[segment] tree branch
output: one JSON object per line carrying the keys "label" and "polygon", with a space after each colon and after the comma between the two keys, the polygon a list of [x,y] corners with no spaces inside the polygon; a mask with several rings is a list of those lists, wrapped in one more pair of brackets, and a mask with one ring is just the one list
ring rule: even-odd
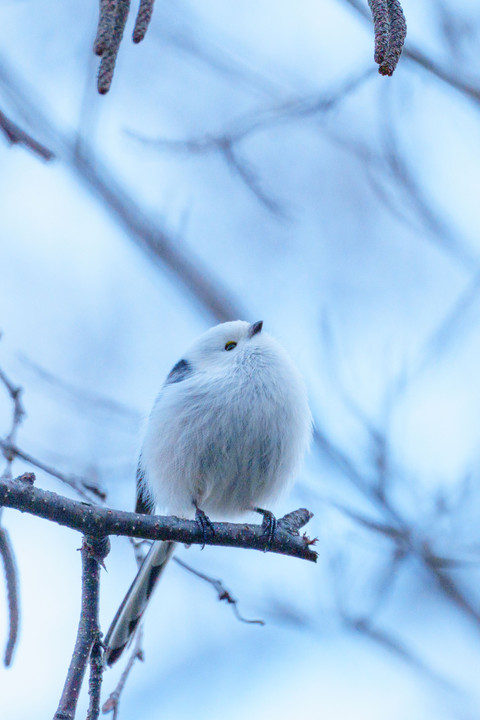
{"label": "tree branch", "polygon": [[0,438],[0,447],[6,455],[8,453],[14,457],[18,457],[49,475],[58,479],[73,489],[82,497],[89,502],[92,498],[104,501],[106,498],[106,493],[94,480],[90,480],[86,478],[72,474],[65,474],[41,461],[35,458],[15,445]]}
{"label": "tree branch", "polygon": [[223,585],[222,581],[207,575],[195,569],[177,557],[172,557],[174,561],[187,571],[203,580],[212,586],[216,591],[218,595],[218,600],[222,601],[224,600],[231,606],[235,616],[239,621],[248,624],[265,625],[265,621],[258,619],[248,619],[242,616],[238,608],[238,600],[233,597],[228,589]]}
{"label": "tree branch", "polygon": [[89,689],[90,702],[86,720],[97,720],[100,713],[101,688],[102,684],[103,674],[105,667],[103,659],[103,648],[101,640],[101,634],[99,631],[95,637],[90,656],[90,666]]}
{"label": "tree branch", "polygon": [[43,159],[49,161],[55,157],[53,152],[37,141],[28,134],[12,121],[0,110],[0,129],[8,140],[10,144],[19,144],[24,146]]}
{"label": "tree branch", "polygon": [[18,638],[19,623],[18,575],[13,550],[7,530],[0,526],[0,553],[3,563],[7,593],[9,620],[9,629],[8,638],[5,649],[4,660],[5,667],[9,667],[11,663]]}
{"label": "tree branch", "polygon": [[36,96],[35,90],[23,82],[12,70],[4,57],[0,55],[0,87],[8,100],[21,116],[30,118],[32,123],[45,135],[57,154],[88,188],[98,203],[99,199],[128,235],[156,265],[167,269],[189,295],[194,297],[202,309],[219,322],[238,319],[246,314],[227,289],[197,258],[191,258],[178,247],[178,240],[161,225],[155,215],[147,212],[117,180],[115,174],[102,164],[99,158],[84,140],[79,151],[78,138],[75,134],[64,133],[42,109],[42,103]]}
{"label": "tree branch", "polygon": [[19,427],[23,420],[25,413],[21,400],[22,388],[13,384],[0,367],[0,381],[6,389],[11,399],[13,407],[11,428],[1,446],[6,460],[6,466],[4,472],[4,476],[12,478],[11,468],[13,461],[15,455],[10,446],[15,442]]}
{"label": "tree branch", "polygon": [[[93,537],[109,535],[125,536],[156,540],[170,540],[188,544],[206,544],[216,546],[236,547],[265,550],[265,536],[261,525],[212,522],[213,534],[206,539],[197,522],[174,517],[150,516],[91,505],[36,488],[32,485],[32,473],[12,481],[6,478],[0,478],[0,505],[12,508],[53,521]],[[313,515],[308,510],[300,509],[278,520],[276,531],[268,550],[275,553],[296,557],[315,562],[318,554],[311,549],[312,541],[298,533],[299,528],[304,526]]]}
{"label": "tree branch", "polygon": [[[64,687],[58,708],[54,716],[54,720],[73,720],[86,668],[94,643],[98,638],[100,632],[98,619],[100,572],[100,567],[104,557],[108,554],[109,546],[108,538],[102,537],[101,538],[84,536],[81,549],[82,563],[82,597],[80,618],[75,646]],[[93,675],[97,684],[101,682],[102,673],[94,671]],[[98,699],[99,693],[96,688],[93,694],[95,699]],[[96,716],[89,711],[89,716],[94,720]]]}
{"label": "tree branch", "polygon": [[113,720],[117,720],[119,709],[120,698],[131,671],[136,661],[138,660],[143,662],[144,659],[142,647],[143,635],[143,627],[141,624],[135,634],[134,648],[126,665],[123,671],[116,687],[109,696],[102,707],[102,713],[106,714],[113,711]]}

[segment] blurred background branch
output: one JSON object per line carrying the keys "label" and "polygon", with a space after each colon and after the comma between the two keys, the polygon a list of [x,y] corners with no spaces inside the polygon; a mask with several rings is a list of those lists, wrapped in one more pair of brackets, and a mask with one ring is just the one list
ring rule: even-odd
{"label": "blurred background branch", "polygon": [[[371,59],[375,29],[378,66],[388,69],[392,23],[397,3],[330,0],[326,3],[196,4],[183,0],[175,4],[141,4],[142,24],[152,16],[145,42],[139,48],[121,40],[117,23],[116,47],[99,38],[106,90],[116,62],[115,79],[106,98],[96,96],[92,49],[96,9],[73,3],[63,7],[5,4],[0,71],[0,106],[9,120],[51,150],[58,162],[45,164],[16,146],[0,145],[2,216],[0,307],[5,307],[2,368],[29,390],[29,423],[3,448],[19,465],[29,459],[68,478],[72,467],[80,479],[108,489],[111,507],[133,508],[133,481],[140,422],[170,367],[195,335],[214,322],[239,317],[264,321],[300,364],[307,379],[316,422],[314,449],[294,491],[295,502],[314,509],[320,552],[318,566],[252,555],[246,571],[231,551],[203,552],[202,575],[240,589],[246,616],[263,618],[262,634],[212,609],[210,589],[191,586],[173,563],[144,637],[146,663],[122,693],[122,713],[150,718],[227,715],[234,720],[265,709],[282,719],[317,708],[319,682],[324,713],[335,720],[353,716],[399,720],[472,720],[478,716],[480,508],[478,460],[480,320],[478,170],[480,12],[472,3],[433,0],[420,4],[402,2],[408,22],[408,38],[392,78],[378,77]],[[25,613],[39,594],[35,570],[41,564],[57,597],[63,596],[58,574],[74,583],[69,535],[39,533],[35,518],[4,513],[22,571]],[[33,672],[29,661],[48,641],[38,628],[25,634],[5,697],[19,697],[11,720],[21,720],[29,713],[14,683],[39,677],[38,705],[52,707],[46,688],[59,669],[45,662]],[[114,543],[103,585],[106,614],[134,573],[119,540]],[[7,390],[0,413],[2,439],[10,433],[13,405]],[[103,3],[105,11],[123,11],[127,33],[138,31],[125,3]],[[54,620],[71,627],[65,599]],[[43,487],[56,489],[58,477],[41,472]],[[399,40],[403,42],[404,23],[397,12]]]}

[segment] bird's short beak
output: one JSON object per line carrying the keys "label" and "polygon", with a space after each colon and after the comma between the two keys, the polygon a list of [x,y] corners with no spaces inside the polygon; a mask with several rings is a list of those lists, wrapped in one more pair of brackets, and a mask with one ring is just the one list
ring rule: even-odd
{"label": "bird's short beak", "polygon": [[255,335],[261,332],[263,325],[263,321],[257,321],[251,325],[248,331],[248,335],[250,339],[251,338]]}

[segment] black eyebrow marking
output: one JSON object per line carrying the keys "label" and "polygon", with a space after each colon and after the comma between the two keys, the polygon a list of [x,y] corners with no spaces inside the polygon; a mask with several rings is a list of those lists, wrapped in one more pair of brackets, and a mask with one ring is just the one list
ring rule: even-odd
{"label": "black eyebrow marking", "polygon": [[177,362],[168,375],[166,380],[165,385],[181,382],[190,376],[193,372],[192,366],[189,362],[184,359],[182,359]]}

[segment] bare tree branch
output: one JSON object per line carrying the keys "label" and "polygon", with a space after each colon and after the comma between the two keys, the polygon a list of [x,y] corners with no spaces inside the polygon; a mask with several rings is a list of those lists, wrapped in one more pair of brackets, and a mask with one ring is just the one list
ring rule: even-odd
{"label": "bare tree branch", "polygon": [[[32,485],[32,473],[24,480],[24,475],[14,481],[0,478],[0,506],[11,507],[52,521],[91,536],[116,535],[158,540],[169,540],[192,544],[250,548],[265,551],[265,537],[262,526],[249,524],[212,523],[213,534],[205,538],[201,527],[194,521],[181,519],[176,517],[150,516],[91,505],[36,488]],[[310,548],[312,541],[298,533],[298,529],[307,523],[313,515],[308,510],[300,509],[278,520],[276,530],[268,551],[316,562],[317,553]]]}
{"label": "bare tree branch", "polygon": [[32,152],[46,161],[50,161],[55,157],[53,152],[37,141],[6,116],[1,110],[0,113],[0,129],[11,144],[20,144],[31,150]]}
{"label": "bare tree branch", "polygon": [[288,211],[285,205],[264,190],[257,173],[250,163],[239,157],[237,146],[250,136],[281,124],[295,121],[300,119],[305,120],[319,115],[323,115],[332,110],[343,100],[362,85],[372,74],[372,70],[368,69],[343,82],[336,89],[306,97],[293,97],[283,101],[261,111],[250,112],[236,119],[229,128],[217,135],[212,134],[183,140],[173,140],[162,138],[146,138],[130,130],[129,135],[143,143],[159,149],[174,152],[195,155],[218,153],[223,157],[227,165],[238,177],[263,206],[274,215],[283,219],[288,219]]}
{"label": "bare tree branch", "polygon": [[214,587],[218,594],[218,598],[220,601],[224,600],[229,604],[230,604],[235,615],[238,620],[244,623],[251,624],[265,625],[265,621],[258,619],[247,619],[242,616],[238,609],[238,602],[224,586],[221,580],[213,578],[201,572],[196,570],[179,558],[174,556],[173,560],[183,568],[206,582]]}
{"label": "bare tree branch", "polygon": [[246,317],[244,309],[230,294],[226,287],[196,259],[191,259],[178,248],[178,239],[169,233],[138,204],[102,162],[83,141],[79,150],[76,136],[63,133],[41,109],[41,102],[35,99],[35,91],[31,88],[26,89],[23,82],[16,77],[4,58],[0,57],[0,87],[21,115],[28,115],[55,148],[58,157],[69,165],[98,201],[100,199],[119,224],[129,234],[129,238],[139,246],[156,265],[168,270],[186,291],[197,300],[203,310],[220,322]]}
{"label": "bare tree branch", "polygon": [[436,208],[432,208],[432,203],[427,197],[422,183],[416,179],[415,174],[409,164],[406,153],[400,150],[398,135],[395,131],[393,114],[383,98],[382,103],[383,122],[382,126],[383,136],[383,156],[394,179],[396,188],[401,187],[407,196],[412,206],[439,246],[469,271],[480,269],[480,264],[478,254],[471,250],[468,246],[459,236],[458,231],[452,230]]}
{"label": "bare tree branch", "polygon": [[15,386],[8,378],[0,367],[0,380],[6,388],[9,395],[12,401],[13,406],[12,419],[10,430],[5,438],[5,444],[2,448],[6,461],[6,466],[2,476],[12,478],[11,468],[15,454],[11,448],[16,438],[19,427],[25,415],[25,411],[21,402],[22,388]]}
{"label": "bare tree branch", "polygon": [[97,720],[100,713],[100,704],[103,673],[105,668],[103,658],[103,648],[101,640],[101,633],[97,632],[90,654],[89,694],[90,700],[89,707],[86,720]]}
{"label": "bare tree branch", "polygon": [[[89,661],[92,648],[99,635],[100,630],[98,620],[100,575],[101,563],[108,553],[109,549],[109,538],[84,536],[81,549],[82,565],[82,590],[81,611],[75,646],[58,708],[54,716],[54,720],[73,720],[86,668]],[[100,685],[102,674],[95,670],[95,683]],[[91,715],[91,720],[96,720],[97,715]],[[93,695],[97,698],[98,693],[95,688]]]}
{"label": "bare tree branch", "polygon": [[103,395],[62,379],[22,353],[19,360],[35,375],[35,379],[39,379],[48,386],[50,394],[54,390],[69,400],[74,402],[83,409],[87,409],[91,418],[92,412],[106,414],[110,419],[114,417],[124,422],[129,432],[137,431],[143,415],[131,407],[119,401]]}
{"label": "bare tree branch", "polygon": [[0,553],[3,563],[7,594],[7,601],[9,621],[9,628],[4,657],[4,665],[8,668],[11,664],[18,639],[19,627],[19,604],[18,575],[13,548],[11,544],[8,532],[4,527],[0,526]]}
{"label": "bare tree branch", "polygon": [[102,712],[105,714],[113,711],[113,720],[117,720],[121,695],[125,686],[126,682],[135,663],[138,660],[143,662],[144,656],[142,648],[143,636],[143,626],[139,625],[134,637],[134,648],[122,673],[115,689],[109,696],[102,707]]}
{"label": "bare tree branch", "polygon": [[368,618],[353,618],[343,615],[343,619],[346,627],[359,633],[398,657],[412,667],[423,674],[430,680],[449,690],[457,691],[457,688],[450,683],[447,679],[436,673],[427,665],[410,649],[399,639],[384,630],[374,627]]}
{"label": "bare tree branch", "polygon": [[403,518],[398,510],[392,506],[384,494],[378,492],[377,484],[371,484],[355,467],[346,455],[328,439],[326,435],[318,430],[317,425],[314,430],[314,439],[319,447],[331,461],[369,501],[371,501],[388,521],[387,523],[372,520],[338,505],[339,509],[366,528],[390,538],[394,541],[402,553],[407,553],[418,559],[435,584],[451,602],[470,617],[480,627],[480,612],[462,591],[454,580],[448,573],[446,567],[441,567],[437,559],[437,555],[431,548],[429,543],[421,540],[417,531]]}
{"label": "bare tree branch", "polygon": [[35,458],[15,445],[0,438],[0,448],[10,456],[20,458],[29,464],[58,479],[76,491],[82,497],[86,500],[90,501],[94,499],[102,501],[106,500],[106,493],[98,484],[94,479],[90,479],[72,474],[66,474],[61,472],[55,468]]}

